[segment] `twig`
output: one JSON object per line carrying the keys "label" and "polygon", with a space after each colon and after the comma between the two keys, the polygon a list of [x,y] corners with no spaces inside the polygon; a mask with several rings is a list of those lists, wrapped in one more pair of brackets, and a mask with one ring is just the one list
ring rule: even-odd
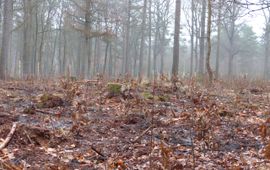
{"label": "twig", "polygon": [[91,146],[91,149],[99,155],[106,160],[107,160],[107,157],[99,151],[93,146]]}
{"label": "twig", "polygon": [[26,131],[24,129],[24,132],[30,143],[33,144],[33,141],[32,140]]}
{"label": "twig", "polygon": [[2,112],[0,113],[0,117],[11,117],[11,114]]}
{"label": "twig", "polygon": [[55,114],[51,112],[38,109],[35,109],[36,112],[40,112],[41,113],[50,115],[54,115]]}
{"label": "twig", "polygon": [[145,130],[131,142],[135,143],[136,142],[150,130],[154,127],[152,126],[149,127]]}
{"label": "twig", "polygon": [[8,144],[10,141],[12,137],[15,132],[17,126],[17,122],[14,122],[12,127],[9,133],[4,141],[0,146],[0,150],[4,149]]}

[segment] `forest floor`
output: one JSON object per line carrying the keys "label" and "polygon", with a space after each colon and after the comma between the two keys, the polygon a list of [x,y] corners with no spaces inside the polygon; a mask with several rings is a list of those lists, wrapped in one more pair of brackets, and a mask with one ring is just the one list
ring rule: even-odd
{"label": "forest floor", "polygon": [[0,82],[0,146],[7,137],[11,130],[14,122],[17,122],[15,131],[7,145],[0,150],[0,169],[53,169],[178,169],[230,169],[234,170],[247,169],[270,169],[270,163],[270,83],[259,81],[250,82],[246,80],[223,81],[215,82],[211,88],[189,80],[173,85],[167,81],[154,84],[146,83],[138,84],[134,81],[118,81],[116,85],[122,85],[120,92],[115,89],[108,90],[107,82],[101,80],[81,81],[63,80],[43,81],[10,81]]}

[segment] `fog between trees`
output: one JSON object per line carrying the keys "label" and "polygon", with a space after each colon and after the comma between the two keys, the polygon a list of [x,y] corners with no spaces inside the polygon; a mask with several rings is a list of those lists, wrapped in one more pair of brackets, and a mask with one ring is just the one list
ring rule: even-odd
{"label": "fog between trees", "polygon": [[[114,78],[127,74],[140,79],[156,77],[160,75],[191,76],[207,75],[207,72],[211,71],[216,79],[222,76],[240,76],[245,75],[252,77],[270,79],[269,56],[270,10],[268,6],[269,2],[265,0],[251,3],[246,1],[224,0],[213,1],[207,0],[95,0],[1,0],[1,14],[0,27],[2,31],[0,37],[2,38],[1,46],[0,74],[2,79],[11,77],[20,78],[29,76],[42,77],[75,76],[86,78],[92,78],[99,74]],[[250,25],[245,22],[244,17],[259,12],[264,17],[265,23],[262,37],[258,37]]]}

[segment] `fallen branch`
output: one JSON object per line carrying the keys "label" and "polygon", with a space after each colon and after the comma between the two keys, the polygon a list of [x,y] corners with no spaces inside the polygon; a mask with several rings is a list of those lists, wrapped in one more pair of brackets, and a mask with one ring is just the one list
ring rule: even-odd
{"label": "fallen branch", "polygon": [[8,113],[1,112],[0,115],[0,117],[10,117],[12,115]]}
{"label": "fallen branch", "polygon": [[8,144],[13,136],[13,135],[15,132],[17,126],[17,122],[14,122],[12,127],[9,133],[4,141],[0,146],[0,150],[4,149]]}
{"label": "fallen branch", "polygon": [[149,127],[145,130],[138,136],[133,140],[132,141],[134,144],[136,142],[150,130],[154,127],[152,126]]}
{"label": "fallen branch", "polygon": [[12,164],[9,162],[7,162],[0,158],[0,167],[6,170],[21,170],[21,168]]}

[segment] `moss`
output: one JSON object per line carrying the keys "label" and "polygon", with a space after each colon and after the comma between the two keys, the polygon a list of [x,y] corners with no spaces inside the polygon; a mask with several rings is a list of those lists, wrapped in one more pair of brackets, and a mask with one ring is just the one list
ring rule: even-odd
{"label": "moss", "polygon": [[50,94],[46,94],[48,93],[44,94],[40,97],[40,101],[43,102],[47,102],[49,100],[51,100],[49,99],[53,96]]}
{"label": "moss", "polygon": [[73,76],[72,76],[68,78],[71,79],[69,80],[73,82],[77,81],[77,77]]}
{"label": "moss", "polygon": [[148,100],[154,99],[154,95],[153,95],[149,92],[143,92],[142,95],[144,99],[150,99]]}
{"label": "moss", "polygon": [[44,104],[42,102],[38,102],[36,105],[37,108],[44,108]]}
{"label": "moss", "polygon": [[74,82],[75,82],[79,79],[75,76],[64,76],[64,78],[63,76],[64,80]]}
{"label": "moss", "polygon": [[233,115],[233,113],[229,111],[223,110],[221,110],[218,114],[222,117],[232,117]]}
{"label": "moss", "polygon": [[30,107],[25,108],[23,111],[23,113],[28,114],[35,114],[36,112],[35,113],[35,108],[30,106]]}
{"label": "moss", "polygon": [[107,86],[108,92],[113,95],[119,95],[121,92],[122,84],[116,83],[108,83]]}
{"label": "moss", "polygon": [[36,106],[38,107],[36,108],[51,108],[55,107],[62,106],[64,102],[63,101],[61,97],[51,94],[47,93],[43,94],[40,98],[39,101]]}
{"label": "moss", "polygon": [[159,95],[158,98],[159,101],[165,102],[169,100],[169,96],[167,95]]}
{"label": "moss", "polygon": [[141,84],[142,87],[150,87],[151,86],[151,82],[147,81],[143,81]]}

